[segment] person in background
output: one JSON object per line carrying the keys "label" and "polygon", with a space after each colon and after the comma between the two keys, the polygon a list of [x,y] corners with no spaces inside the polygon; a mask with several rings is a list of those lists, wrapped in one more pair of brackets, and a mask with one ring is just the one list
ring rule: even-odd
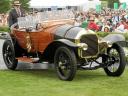
{"label": "person in background", "polygon": [[117,23],[117,28],[116,26],[115,32],[124,32],[125,30],[123,23],[123,21],[119,21],[121,22]]}
{"label": "person in background", "polygon": [[74,26],[81,26],[81,22],[82,24],[81,20],[81,16],[79,12],[75,18]]}
{"label": "person in background", "polygon": [[82,23],[81,26],[82,28],[86,29],[88,25],[88,18],[86,17]]}
{"label": "person in background", "polygon": [[103,32],[107,30],[108,29],[110,33],[110,27],[111,29],[110,24],[110,22],[109,21],[105,21],[103,24],[101,32],[102,31]]}
{"label": "person in background", "polygon": [[118,22],[119,22],[121,18],[119,14],[119,13],[116,12],[112,18],[112,21],[115,26]]}
{"label": "person in background", "polygon": [[85,29],[87,28],[88,24],[88,20],[86,20],[82,22],[81,27]]}
{"label": "person in background", "polygon": [[128,26],[127,21],[125,18],[122,18],[122,23],[124,26],[125,31],[127,31],[128,30]]}
{"label": "person in background", "polygon": [[10,10],[8,20],[9,27],[10,27],[18,21],[17,18],[20,17],[24,17],[25,16],[25,12],[21,7],[21,3],[17,0],[15,1],[14,1],[12,5],[14,7]]}
{"label": "person in background", "polygon": [[104,30],[104,32],[110,32],[110,28],[109,27],[105,27]]}
{"label": "person in background", "polygon": [[88,29],[95,31],[99,31],[99,26],[93,21],[95,20],[94,17],[90,17],[89,22],[87,28]]}

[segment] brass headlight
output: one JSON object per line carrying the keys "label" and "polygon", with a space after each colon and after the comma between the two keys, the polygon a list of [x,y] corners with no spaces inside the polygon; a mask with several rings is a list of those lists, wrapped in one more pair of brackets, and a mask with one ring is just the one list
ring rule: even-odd
{"label": "brass headlight", "polygon": [[83,50],[87,50],[88,49],[88,45],[85,43],[78,43],[77,46]]}
{"label": "brass headlight", "polygon": [[108,47],[112,47],[112,43],[109,41],[107,41],[107,43]]}

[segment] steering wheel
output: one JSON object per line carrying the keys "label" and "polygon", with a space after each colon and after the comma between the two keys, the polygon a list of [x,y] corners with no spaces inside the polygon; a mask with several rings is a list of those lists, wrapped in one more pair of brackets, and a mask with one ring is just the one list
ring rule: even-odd
{"label": "steering wheel", "polygon": [[36,26],[36,30],[42,29],[43,28],[41,23],[37,23]]}

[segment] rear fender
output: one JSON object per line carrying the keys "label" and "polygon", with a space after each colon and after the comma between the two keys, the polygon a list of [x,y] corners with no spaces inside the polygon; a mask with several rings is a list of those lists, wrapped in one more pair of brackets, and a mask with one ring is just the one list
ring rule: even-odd
{"label": "rear fender", "polygon": [[117,42],[116,43],[123,47],[128,47],[128,41],[119,41]]}
{"label": "rear fender", "polygon": [[51,62],[55,61],[54,60],[54,56],[56,51],[58,47],[62,46],[66,46],[72,49],[72,51],[73,49],[76,54],[76,50],[78,46],[73,42],[65,39],[59,39],[52,42],[52,43],[48,45],[48,46],[45,50],[43,54],[42,58],[46,58],[44,59],[47,60]]}
{"label": "rear fender", "polygon": [[11,37],[9,33],[7,32],[3,32],[1,33],[0,34],[0,39],[7,41],[6,40],[12,41],[11,42],[14,49],[14,45]]}

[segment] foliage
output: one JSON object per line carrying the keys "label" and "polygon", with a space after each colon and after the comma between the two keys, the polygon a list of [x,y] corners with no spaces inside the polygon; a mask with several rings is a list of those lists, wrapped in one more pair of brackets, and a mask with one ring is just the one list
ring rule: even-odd
{"label": "foliage", "polygon": [[7,27],[0,27],[0,32],[9,32],[9,28]]}
{"label": "foliage", "polygon": [[[24,10],[28,11],[29,9],[29,1],[31,0],[19,0],[22,5],[21,6]],[[12,0],[12,2],[16,1],[18,0]]]}
{"label": "foliage", "polygon": [[23,10],[24,8],[27,12],[29,9],[29,1],[31,0],[20,0],[20,1],[22,4]]}
{"label": "foliage", "polygon": [[102,1],[108,1],[108,7],[110,8],[114,8],[114,3],[116,3],[120,4],[120,0],[99,0]]}
{"label": "foliage", "polygon": [[[7,10],[8,12],[11,7],[11,3],[15,1],[16,0],[0,0],[0,13],[7,13]],[[22,6],[27,12],[29,9],[29,1],[31,0],[20,0],[21,4],[22,2]]]}
{"label": "foliage", "polygon": [[0,13],[7,13],[7,12],[10,8],[10,0],[0,0]]}

